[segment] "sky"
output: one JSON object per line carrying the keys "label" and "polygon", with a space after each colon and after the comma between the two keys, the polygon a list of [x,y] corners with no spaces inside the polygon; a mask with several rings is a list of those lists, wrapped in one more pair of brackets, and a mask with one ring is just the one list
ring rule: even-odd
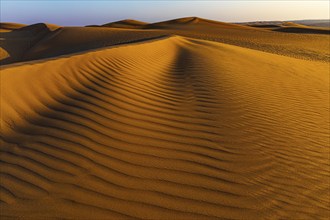
{"label": "sky", "polygon": [[312,1],[292,0],[294,1],[278,0],[269,0],[265,1],[259,0],[251,1],[247,0],[239,1],[235,0],[227,1],[222,1],[218,0],[208,1],[169,0],[165,1],[159,0],[155,1],[149,0],[145,1],[133,0],[129,1],[121,0],[114,1],[100,0],[89,1],[73,0],[37,0],[33,1],[27,0],[0,0],[0,18],[1,22],[11,22],[29,24],[42,22],[70,26],[76,26],[96,24],[101,24],[124,19],[133,19],[148,22],[153,22],[167,20],[176,18],[193,16],[227,22],[265,21],[270,20],[289,20],[312,19],[329,19],[330,15],[330,4],[328,0]]}

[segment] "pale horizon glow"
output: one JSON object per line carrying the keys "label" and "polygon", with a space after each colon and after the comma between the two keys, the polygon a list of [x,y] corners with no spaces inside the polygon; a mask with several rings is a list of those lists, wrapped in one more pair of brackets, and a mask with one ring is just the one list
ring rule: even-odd
{"label": "pale horizon glow", "polygon": [[17,0],[1,0],[0,22],[11,22],[29,24],[44,22],[62,25],[72,26],[98,24],[102,24],[124,19],[133,19],[148,22],[154,22],[183,17],[189,17],[193,16],[227,22],[269,21],[299,20],[308,19],[329,19],[330,4],[328,0],[322,1],[218,1],[177,1],[173,0],[163,1],[86,1],[73,0],[71,1],[55,0],[41,1]]}

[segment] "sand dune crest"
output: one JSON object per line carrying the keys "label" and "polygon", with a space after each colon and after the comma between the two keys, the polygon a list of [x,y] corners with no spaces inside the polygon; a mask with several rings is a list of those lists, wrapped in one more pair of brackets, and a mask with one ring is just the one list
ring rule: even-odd
{"label": "sand dune crest", "polygon": [[2,110],[1,125],[1,215],[8,217],[47,218],[101,218],[120,219],[135,218],[158,219],[219,219],[292,218],[300,219],[313,218],[324,218],[330,214],[328,205],[329,151],[329,114],[329,86],[328,63],[303,60],[215,42],[173,36],[92,51],[71,56],[8,66],[1,71],[2,92],[1,97]]}

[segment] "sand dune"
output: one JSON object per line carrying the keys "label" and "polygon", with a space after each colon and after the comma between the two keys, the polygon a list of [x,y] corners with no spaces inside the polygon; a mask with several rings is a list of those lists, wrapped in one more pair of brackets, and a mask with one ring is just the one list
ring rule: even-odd
{"label": "sand dune", "polygon": [[148,23],[140,21],[130,19],[126,19],[124,20],[108,23],[101,26],[106,27],[124,28],[142,28],[146,25],[148,24]]}
{"label": "sand dune", "polygon": [[330,28],[330,20],[328,19],[314,19],[310,20],[300,20],[282,21],[263,21],[247,22],[239,23],[237,24],[244,25],[254,26],[267,25],[281,25],[285,23],[289,23],[300,24],[305,26],[314,27],[325,27]]}
{"label": "sand dune", "polygon": [[[7,33],[0,33],[1,38],[0,45],[2,49],[0,60],[1,64],[7,64],[16,62],[34,60],[75,53],[108,46],[139,41],[150,38],[174,35],[224,43],[257,50],[293,57],[310,60],[316,60],[328,62],[330,57],[329,48],[330,35],[318,33],[309,28],[302,28],[306,32],[312,30],[313,34],[300,34],[284,33],[293,31],[285,27],[281,31],[271,31],[264,28],[249,27],[241,25],[220,22],[194,17],[184,18],[150,24],[145,24],[138,21],[126,20],[117,23],[121,28],[118,27],[114,28],[113,25],[105,26],[81,27],[65,27],[54,29],[50,29],[47,25],[49,34],[43,35],[38,35],[37,40],[33,40],[29,34],[20,33],[19,37],[12,37],[18,31]],[[123,26],[124,22],[128,23],[124,29]],[[321,32],[327,31],[322,29]]]}
{"label": "sand dune", "polygon": [[248,25],[252,27],[263,28],[268,28],[270,29],[283,27],[281,25],[275,24],[265,24],[261,23],[263,24],[254,24]]}
{"label": "sand dune", "polygon": [[0,26],[6,28],[11,31],[4,32],[0,32],[0,47],[2,52],[0,54],[0,64],[6,64],[20,61],[24,60],[24,57],[28,50],[32,48],[32,47],[43,39],[48,38],[57,32],[60,28],[59,26],[48,24],[40,23],[32,25],[26,26],[14,24],[7,24],[5,23]]}
{"label": "sand dune", "polygon": [[0,23],[0,32],[9,32],[13,30],[16,30],[25,26],[27,25],[16,23],[10,23],[2,22],[4,23]]}
{"label": "sand dune", "polygon": [[279,24],[274,23],[274,24],[269,23],[265,23],[261,22],[262,23],[255,23],[249,24],[249,26],[254,27],[266,29],[274,31],[290,33],[310,34],[325,34],[329,35],[330,33],[330,29],[326,27],[315,27],[307,26],[305,25],[292,22],[283,22]]}
{"label": "sand dune", "polygon": [[[315,32],[308,34],[306,30],[327,30],[293,23],[257,24],[253,27],[225,23],[194,17],[188,17],[150,24],[132,20],[125,20],[92,27],[63,27],[47,24],[24,25],[9,23],[1,23],[0,58],[2,64],[12,64],[1,66],[1,121],[0,218],[50,219],[54,218],[85,219],[314,219],[325,219],[330,215],[329,156],[329,39],[330,35]],[[292,28],[306,31],[302,33],[283,33],[278,31],[294,32]]]}
{"label": "sand dune", "polygon": [[328,28],[321,28],[303,27],[279,27],[281,28],[272,29],[275,31],[291,33],[295,33],[312,34],[325,34],[329,35],[330,33],[330,29]]}
{"label": "sand dune", "polygon": [[75,53],[88,50],[126,43],[129,43],[141,40],[163,36],[164,36],[164,33],[150,32],[143,32],[135,30],[121,29],[111,29],[103,27],[64,27],[55,35],[50,36],[49,38],[45,38],[37,44],[34,45],[24,56],[23,60],[32,60],[44,58],[55,57],[61,55]]}
{"label": "sand dune", "polygon": [[301,20],[293,21],[296,23],[305,25],[310,26],[322,27],[326,27],[330,28],[330,19],[318,19],[314,20]]}
{"label": "sand dune", "polygon": [[207,25],[217,26],[221,28],[228,28],[237,29],[235,28],[242,29],[253,29],[246,26],[222,22],[196,17],[186,17],[182,18],[165,21],[149,24],[146,26],[149,28],[175,28],[178,24],[181,29],[183,25],[184,26],[183,28],[189,27],[191,25],[200,25],[204,28],[208,27]]}
{"label": "sand dune", "polygon": [[[2,111],[1,158],[1,198],[0,208],[2,217],[25,217],[29,219],[67,218],[72,219],[127,219],[131,218],[160,219],[326,219],[329,213],[329,63],[298,59],[220,43],[177,36],[172,36],[111,47],[58,58],[4,66],[1,72],[2,91],[1,96]],[[63,29],[55,38],[71,31]]]}

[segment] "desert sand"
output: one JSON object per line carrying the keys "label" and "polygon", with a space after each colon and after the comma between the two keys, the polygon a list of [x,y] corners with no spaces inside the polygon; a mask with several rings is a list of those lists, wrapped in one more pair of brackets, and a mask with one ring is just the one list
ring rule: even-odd
{"label": "desert sand", "polygon": [[62,27],[44,24],[31,26],[7,25],[1,33],[2,53],[1,80],[1,122],[0,219],[190,219],[326,219],[330,216],[329,155],[329,35],[316,33],[284,33],[265,28],[237,25],[196,18],[184,18],[152,24],[128,20],[102,26],[78,27]]}

